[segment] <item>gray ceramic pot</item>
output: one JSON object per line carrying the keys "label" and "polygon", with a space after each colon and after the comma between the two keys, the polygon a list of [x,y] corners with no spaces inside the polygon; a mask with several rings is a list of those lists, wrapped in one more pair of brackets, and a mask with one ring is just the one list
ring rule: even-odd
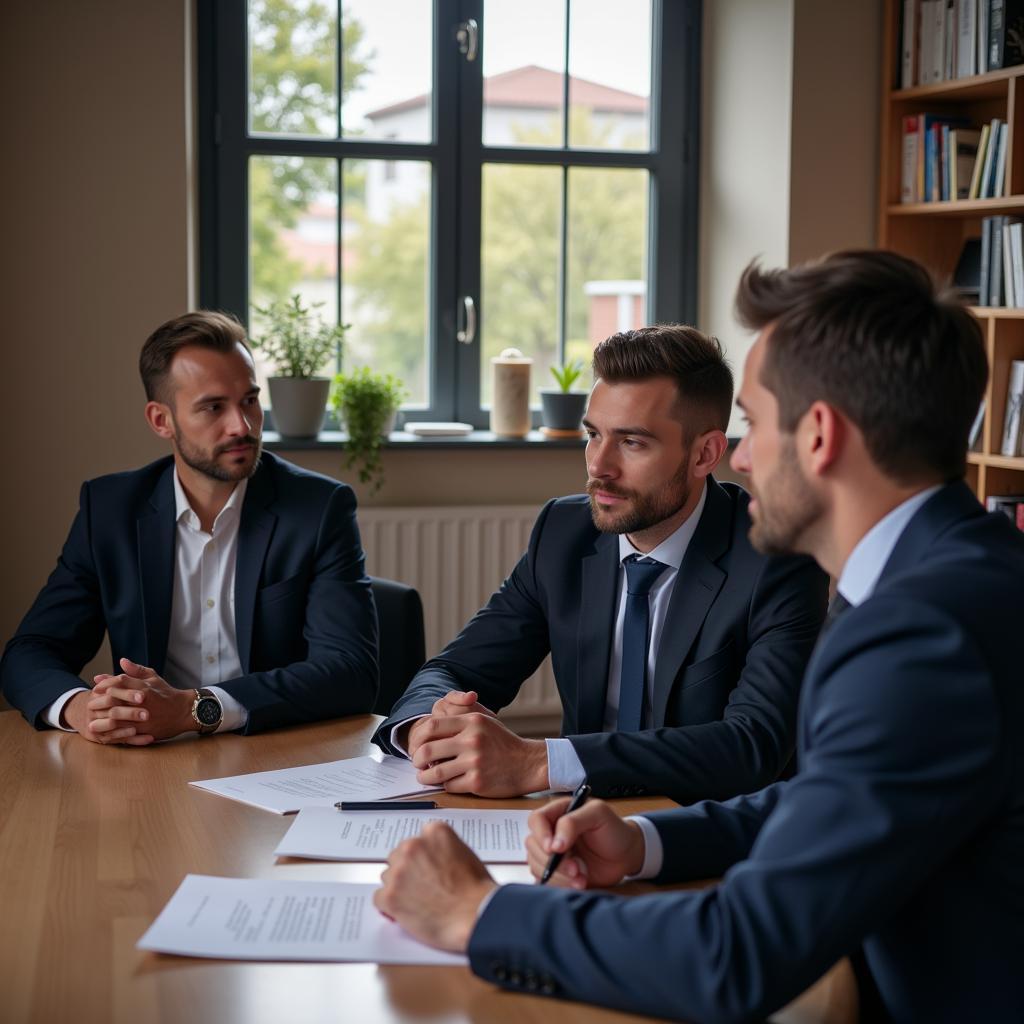
{"label": "gray ceramic pot", "polygon": [[315,438],[322,429],[330,386],[330,378],[318,378],[306,379],[286,377],[272,377],[268,380],[275,427],[282,437],[295,438]]}
{"label": "gray ceramic pot", "polygon": [[553,430],[579,431],[581,427],[581,421],[585,410],[588,392],[565,392],[555,389],[540,389],[543,425]]}

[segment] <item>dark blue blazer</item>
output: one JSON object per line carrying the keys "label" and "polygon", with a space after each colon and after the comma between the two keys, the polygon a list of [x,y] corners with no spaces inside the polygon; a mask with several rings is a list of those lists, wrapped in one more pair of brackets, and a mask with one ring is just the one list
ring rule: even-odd
{"label": "dark blue blazer", "polygon": [[430,710],[433,703],[451,689],[477,690],[483,704],[494,710],[505,707],[550,652],[563,708],[562,732],[571,740],[595,792],[610,795],[662,793],[686,802],[711,796],[723,798],[755,790],[777,778],[793,752],[799,685],[825,611],[828,579],[806,558],[764,558],[749,543],[748,495],[741,487],[709,480],[706,504],[674,585],[660,644],[654,681],[652,728],[634,733],[602,733],[608,673],[618,594],[618,536],[596,530],[586,494],[558,499],[545,505],[532,532],[527,552],[491,599],[446,649],[424,666],[374,738],[387,751],[393,724]]}
{"label": "dark blue blazer", "polygon": [[[248,710],[247,732],[372,710],[377,686],[376,619],[355,517],[355,497],[349,487],[264,453],[258,470],[249,481],[240,516],[235,583],[236,636],[243,676],[220,684]],[[121,656],[163,673],[166,659],[175,566],[175,505],[172,457],[166,457],[139,470],[105,476],[82,485],[79,510],[56,567],[4,652],[0,675],[5,696],[35,727],[44,727],[41,712],[69,688],[84,685],[77,675],[98,651],[105,631],[109,634],[115,673]]]}
{"label": "dark blue blazer", "polygon": [[518,886],[499,889],[471,936],[470,955],[475,972],[509,987],[523,987],[526,977],[557,995],[650,1014],[706,1022],[759,1020],[796,996],[842,956],[863,951],[886,1012],[898,1022],[1024,1022],[1024,538],[1003,515],[986,515],[966,486],[957,482],[928,499],[904,531],[871,598],[848,612],[825,634],[808,667],[799,720],[800,773],[755,795],[652,815],[664,843],[663,882],[722,875],[722,883],[710,890],[658,894],[629,899]]}

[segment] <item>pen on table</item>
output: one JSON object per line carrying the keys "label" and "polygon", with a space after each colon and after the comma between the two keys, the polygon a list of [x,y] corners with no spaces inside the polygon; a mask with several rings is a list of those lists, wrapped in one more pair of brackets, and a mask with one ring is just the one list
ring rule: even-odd
{"label": "pen on table", "polygon": [[390,810],[430,810],[437,809],[438,805],[433,801],[338,801],[333,806],[340,811],[367,811]]}
{"label": "pen on table", "polygon": [[[590,786],[584,782],[575,790],[565,813],[570,814],[583,806],[591,792]],[[564,852],[555,852],[550,857],[540,879],[540,885],[546,884],[557,869],[564,856]]]}

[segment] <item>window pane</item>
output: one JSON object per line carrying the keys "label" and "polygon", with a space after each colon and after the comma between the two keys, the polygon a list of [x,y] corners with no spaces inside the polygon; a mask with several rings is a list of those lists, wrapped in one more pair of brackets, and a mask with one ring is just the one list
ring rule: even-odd
{"label": "window pane", "polygon": [[581,358],[588,369],[593,348],[613,332],[641,327],[646,321],[648,211],[648,171],[637,169],[570,168],[568,174],[567,278],[565,359]]}
{"label": "window pane", "polygon": [[406,405],[429,404],[430,242],[431,173],[429,163],[418,161],[344,160],[343,165],[343,253],[342,286],[343,320],[352,325],[345,338],[345,368],[364,365],[401,377],[409,392]]}
{"label": "window pane", "polygon": [[649,0],[575,0],[570,8],[569,89],[570,118],[569,125],[569,145],[574,148],[633,150],[649,150],[649,103],[651,84],[651,5]]}
{"label": "window pane", "polygon": [[[258,339],[264,329],[264,320],[255,307],[284,300],[297,293],[306,307],[316,304],[316,312],[325,323],[337,324],[337,162],[330,158],[254,156],[249,160],[250,226],[250,335]],[[265,377],[274,374],[275,367],[256,350],[257,372],[266,399]],[[336,357],[329,358],[320,372],[332,375],[336,366]]]}
{"label": "window pane", "polygon": [[411,142],[428,142],[432,140],[432,4],[424,0],[345,0],[342,15],[343,39],[343,74],[342,131],[344,136]]}
{"label": "window pane", "polygon": [[564,132],[565,0],[485,0],[484,10],[483,85],[483,144],[491,146],[562,146]]}
{"label": "window pane", "polygon": [[249,0],[248,14],[249,46],[249,133],[326,137],[334,138],[337,134],[337,36],[336,5],[315,0]]}
{"label": "window pane", "polygon": [[539,402],[536,389],[550,381],[549,367],[558,361],[560,248],[562,208],[562,170],[557,167],[488,164],[483,167],[482,192],[481,313],[481,375],[483,404],[489,404],[491,392],[491,358],[507,347],[515,347],[534,359],[531,389],[534,401]]}

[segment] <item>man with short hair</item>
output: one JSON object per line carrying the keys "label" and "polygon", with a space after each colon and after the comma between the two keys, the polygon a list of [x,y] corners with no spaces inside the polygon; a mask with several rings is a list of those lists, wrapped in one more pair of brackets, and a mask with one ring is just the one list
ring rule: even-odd
{"label": "man with short hair", "polygon": [[[733,484],[718,484],[711,475],[726,449],[725,431],[732,407],[732,375],[717,341],[690,327],[665,325],[612,335],[594,351],[595,383],[585,417],[588,493],[549,501],[536,521],[527,552],[491,599],[447,648],[423,667],[374,738],[387,751],[411,756],[422,783],[488,796],[509,796],[549,788],[572,789],[585,777],[594,790],[614,796],[658,791],[683,801],[752,791],[776,779],[791,756],[799,682],[825,613],[826,577],[806,558],[764,558],[748,544],[747,493]],[[550,651],[563,708],[563,738],[544,741],[518,737],[493,715],[508,704]]]}
{"label": "man with short hair", "polygon": [[716,888],[622,899],[604,894],[521,886],[496,887],[486,871],[446,826],[432,827],[394,853],[376,904],[412,934],[442,948],[468,952],[473,970],[497,983],[674,1019],[758,1021],[792,999],[843,956],[851,955],[861,979],[861,1020],[1018,1022],[1024,1019],[1024,746],[1024,631],[1024,538],[1002,514],[986,515],[964,481],[968,432],[985,388],[987,366],[979,325],[950,294],[937,291],[923,267],[889,252],[849,252],[791,270],[746,269],[737,298],[741,320],[761,332],[748,358],[739,401],[750,423],[732,464],[751,478],[753,539],[762,550],[808,551],[839,580],[833,614],[809,665],[800,706],[798,775],[749,796],[623,820],[599,800],[567,815],[565,799],[534,813],[527,845],[531,869],[538,876],[551,853],[566,855],[553,880],[576,890],[613,885],[628,875],[670,882],[725,875]]}
{"label": "man with short hair", "polygon": [[[56,568],[4,652],[0,675],[5,695],[33,726],[73,730],[90,741],[141,746],[182,733],[246,732],[371,710],[377,688],[376,619],[355,518],[355,500],[350,488],[261,451],[262,414],[254,364],[241,323],[224,313],[199,310],[159,326],[142,347],[139,366],[147,398],[145,417],[153,432],[170,443],[173,454],[139,470],[102,477],[83,484],[78,513]],[[77,675],[99,649],[105,631],[109,634],[116,674],[95,675],[91,689]]]}

